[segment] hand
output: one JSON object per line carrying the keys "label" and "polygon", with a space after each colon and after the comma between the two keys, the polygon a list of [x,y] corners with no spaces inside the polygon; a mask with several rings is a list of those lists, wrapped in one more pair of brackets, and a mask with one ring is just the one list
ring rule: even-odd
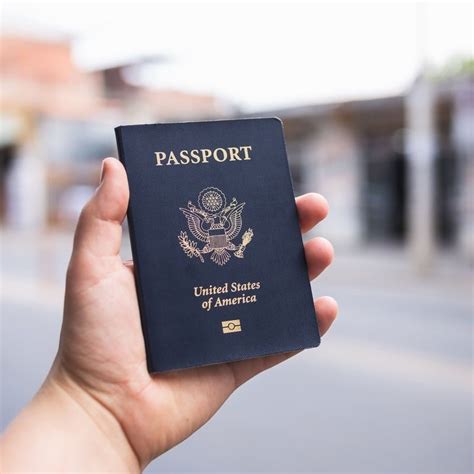
{"label": "hand", "polygon": [[[76,408],[67,413],[81,412],[80,419],[86,419],[91,426],[88,438],[104,445],[101,455],[103,462],[116,455],[114,469],[139,470],[154,458],[179,443],[204,424],[213,415],[236,388],[258,373],[283,361],[294,354],[283,354],[151,376],[147,370],[133,271],[133,262],[122,262],[119,254],[122,234],[121,224],[127,211],[129,195],[126,173],[120,162],[109,157],[103,163],[101,182],[95,194],[83,210],[77,227],[72,255],[67,275],[64,315],[59,351],[52,369],[39,395],[43,405],[47,405],[47,397],[60,399],[68,408],[72,402]],[[302,232],[307,232],[328,214],[327,202],[318,194],[308,194],[296,199]],[[332,245],[324,239],[315,237],[304,245],[311,281],[330,264],[333,257]],[[326,332],[336,317],[337,305],[333,298],[323,297],[314,301],[321,335]],[[96,468],[101,461],[88,461]]]}

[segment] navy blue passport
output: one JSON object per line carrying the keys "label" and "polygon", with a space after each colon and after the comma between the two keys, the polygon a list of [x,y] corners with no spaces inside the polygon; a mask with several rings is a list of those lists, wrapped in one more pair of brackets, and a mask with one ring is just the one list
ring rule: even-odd
{"label": "navy blue passport", "polygon": [[246,359],[318,346],[320,341],[287,159],[282,124],[277,118],[122,126],[115,128],[120,159],[126,168],[130,189],[128,216],[142,326],[150,373]]}

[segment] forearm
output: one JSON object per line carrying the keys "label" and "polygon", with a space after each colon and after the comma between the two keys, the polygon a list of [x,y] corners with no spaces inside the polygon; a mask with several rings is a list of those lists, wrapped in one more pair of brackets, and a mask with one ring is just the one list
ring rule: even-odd
{"label": "forearm", "polygon": [[103,406],[83,391],[59,383],[53,377],[49,377],[43,386],[33,399],[9,426],[2,438],[1,447],[1,472],[22,472],[41,471],[45,472],[72,471],[121,472],[140,472],[140,467],[127,439],[118,422]]}

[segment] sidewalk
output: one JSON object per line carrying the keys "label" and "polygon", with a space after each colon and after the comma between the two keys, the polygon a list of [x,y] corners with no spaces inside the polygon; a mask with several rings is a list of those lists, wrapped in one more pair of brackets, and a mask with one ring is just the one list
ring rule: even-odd
{"label": "sidewalk", "polygon": [[[391,248],[364,248],[349,253],[338,248],[335,263],[312,284],[315,296],[329,294],[338,299],[339,317],[318,348],[306,351],[282,365],[257,377],[234,394],[215,418],[194,436],[160,458],[148,468],[147,472],[212,472],[220,464],[223,471],[276,470],[318,472],[366,472],[369,465],[376,472],[394,471],[405,472],[408,465],[420,472],[469,472],[472,467],[472,312],[471,270],[448,253],[438,256],[433,275],[423,278],[413,274],[405,251]],[[2,428],[6,425],[37,390],[48,370],[56,352],[62,316],[64,279],[72,243],[72,233],[62,232],[32,235],[7,231],[2,233],[1,301],[2,305]],[[123,240],[123,258],[130,258],[128,238]],[[450,457],[440,455],[440,445]],[[316,445],[323,449],[308,449]]]}

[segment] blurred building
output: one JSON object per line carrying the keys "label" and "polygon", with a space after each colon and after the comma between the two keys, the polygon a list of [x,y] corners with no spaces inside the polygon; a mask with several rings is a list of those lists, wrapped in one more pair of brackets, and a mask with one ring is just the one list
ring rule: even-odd
{"label": "blurred building", "polygon": [[439,82],[421,77],[404,96],[272,110],[259,115],[276,115],[283,119],[294,184],[296,193],[318,191],[327,197],[331,205],[331,218],[324,223],[322,233],[343,246],[354,246],[364,242],[391,244],[410,244],[419,260],[420,266],[428,265],[432,252],[438,247],[451,247],[473,260],[474,256],[474,202],[473,198],[474,180],[474,75],[469,74]]}
{"label": "blurred building", "polygon": [[[474,77],[471,72],[437,80],[421,76],[404,95],[389,97],[264,111],[255,115],[281,117],[284,122],[290,162],[296,193],[316,190],[326,196],[331,204],[331,218],[323,224],[322,232],[341,246],[354,246],[364,242],[390,244],[408,244],[413,250],[420,267],[428,266],[434,251],[441,246],[448,246],[474,261],[473,225],[474,153],[473,123],[474,111],[473,85]],[[74,222],[80,209],[97,184],[100,158],[116,154],[113,129],[117,124],[207,119],[239,116],[237,108],[214,97],[187,93],[175,90],[160,90],[138,87],[129,80],[135,68],[154,58],[87,72],[78,69],[72,60],[69,42],[54,42],[14,37],[2,37],[0,55],[1,107],[0,126],[0,219],[9,225],[32,228],[65,222]]]}
{"label": "blurred building", "polygon": [[35,39],[3,36],[0,40],[0,81],[1,85],[0,152],[0,219],[10,225],[31,228],[40,228],[47,224],[74,221],[82,205],[97,184],[100,161],[105,156],[116,155],[113,127],[126,123],[217,118],[229,113],[228,105],[213,97],[170,90],[153,90],[134,86],[126,80],[128,68],[136,65],[120,64],[105,70],[86,72],[79,70],[72,60],[70,44],[66,41],[47,41]]}

